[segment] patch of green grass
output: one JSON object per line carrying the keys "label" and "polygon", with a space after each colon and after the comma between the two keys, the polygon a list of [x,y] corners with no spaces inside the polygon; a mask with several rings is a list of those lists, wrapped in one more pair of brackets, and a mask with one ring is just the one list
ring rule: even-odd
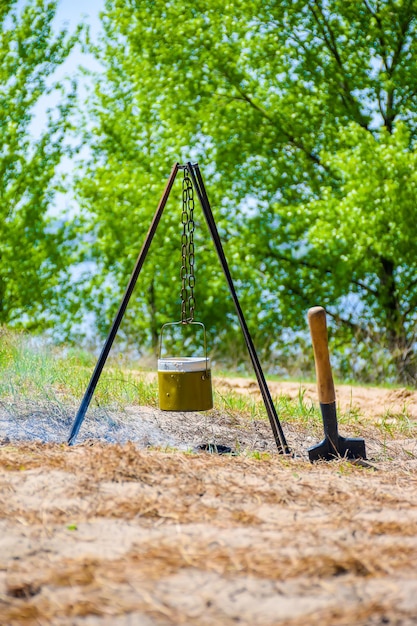
{"label": "patch of green grass", "polygon": [[305,401],[305,390],[300,387],[297,399],[293,400],[282,394],[277,398],[275,400],[275,404],[278,414],[282,416],[282,419],[290,423],[296,423],[303,426],[306,429],[316,429],[317,425],[321,424],[321,417],[319,409],[310,401]]}
{"label": "patch of green grass", "polygon": [[[283,394],[272,399],[279,418],[282,422],[294,424],[312,432],[316,433],[320,431],[322,427],[322,423],[320,411],[313,403],[305,400],[305,390],[300,387],[298,398],[294,400]],[[215,408],[233,418],[245,418],[249,420],[267,420],[268,418],[266,410],[263,401],[259,399],[254,399],[251,395],[239,393],[232,390],[224,392],[215,392]]]}
{"label": "patch of green grass", "polygon": [[417,421],[411,418],[408,409],[406,405],[404,405],[403,410],[398,413],[394,413],[389,410],[385,411],[381,418],[377,420],[376,425],[379,430],[385,437],[393,439],[399,435],[405,438],[417,438]]}
{"label": "patch of green grass", "polygon": [[[62,403],[79,402],[83,396],[94,368],[96,358],[83,350],[70,349],[38,344],[29,336],[22,333],[15,333],[5,329],[0,329],[0,398],[12,400],[23,399],[50,401]],[[95,402],[101,405],[115,404],[121,406],[132,404],[156,405],[157,389],[156,383],[146,380],[136,373],[124,370],[117,366],[104,369],[95,393]]]}
{"label": "patch of green grass", "polygon": [[266,452],[254,450],[255,451],[247,451],[245,455],[248,458],[252,458],[260,461],[269,460],[273,457],[272,456],[269,452]]}
{"label": "patch of green grass", "polygon": [[247,418],[251,420],[265,419],[267,416],[263,403],[252,398],[251,396],[232,391],[221,392],[214,390],[214,404],[219,411],[225,413],[231,417],[235,417],[237,416]]}

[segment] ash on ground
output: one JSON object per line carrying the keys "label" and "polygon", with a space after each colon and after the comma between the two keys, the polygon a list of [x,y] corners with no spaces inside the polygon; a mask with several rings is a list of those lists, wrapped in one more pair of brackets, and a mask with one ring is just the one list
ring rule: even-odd
{"label": "ash on ground", "polygon": [[[78,434],[77,443],[92,440],[123,444],[129,441],[136,443],[140,447],[174,448],[181,450],[199,451],[200,450],[219,451],[225,447],[236,453],[245,451],[278,452],[268,420],[255,420],[222,413],[214,409],[206,412],[169,412],[150,407],[138,406],[101,408],[92,406],[89,410]],[[0,442],[25,441],[35,441],[59,443],[66,443],[77,411],[77,407],[68,407],[56,402],[38,403],[26,401],[19,403],[0,402]]]}

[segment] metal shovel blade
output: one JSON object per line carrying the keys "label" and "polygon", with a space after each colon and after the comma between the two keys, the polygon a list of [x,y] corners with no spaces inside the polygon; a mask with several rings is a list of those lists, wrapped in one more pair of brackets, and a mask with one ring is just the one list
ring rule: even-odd
{"label": "metal shovel blade", "polygon": [[308,449],[309,460],[312,462],[323,460],[329,461],[337,458],[356,459],[366,459],[366,451],[364,438],[346,438],[339,435],[335,446],[329,438],[324,439],[320,443]]}

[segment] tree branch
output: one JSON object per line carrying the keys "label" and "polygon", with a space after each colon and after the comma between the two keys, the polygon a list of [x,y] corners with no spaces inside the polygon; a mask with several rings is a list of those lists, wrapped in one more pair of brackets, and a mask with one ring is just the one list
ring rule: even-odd
{"label": "tree branch", "polygon": [[[265,119],[276,128],[278,124],[270,114],[247,94],[243,90],[240,86],[234,82],[226,70],[223,70],[223,75],[228,81],[237,91],[240,95],[240,97],[233,97],[233,99],[245,101]],[[329,171],[328,167],[324,164],[322,162],[319,156],[313,152],[307,149],[300,139],[296,138],[281,125],[279,125],[280,130],[286,138],[288,142],[301,151],[305,153],[308,158],[317,165],[318,165],[327,171]]]}
{"label": "tree branch", "polygon": [[388,61],[387,46],[385,40],[384,34],[384,30],[381,19],[379,15],[378,11],[374,11],[370,6],[367,0],[363,0],[363,2],[366,7],[371,15],[375,20],[379,29],[379,40],[381,47],[382,55],[381,53],[382,60],[384,64],[385,69],[389,74],[389,66]]}
{"label": "tree branch", "polygon": [[[282,254],[278,253],[274,251],[270,248],[270,243],[269,241],[267,246],[270,256],[276,259],[288,262],[294,264],[294,262],[299,265],[318,271],[323,272],[326,274],[331,275],[335,272],[329,268],[324,268],[320,266],[305,260],[301,259],[295,259]],[[375,297],[375,298],[379,298],[380,294],[379,291],[370,287],[361,281],[351,278],[350,281],[351,283],[369,293]]]}
{"label": "tree branch", "polygon": [[[389,57],[388,46],[385,37],[385,29],[379,11],[379,6],[377,6],[377,10],[373,10],[368,1],[369,0],[363,0],[364,4],[377,25],[379,33],[379,41],[381,48],[381,55],[386,73],[391,79],[399,63],[407,33],[414,16],[410,11],[412,4],[412,0],[410,0],[404,10],[404,19],[398,24],[398,37],[396,45],[393,50],[391,60]],[[395,90],[393,87],[387,90],[386,95],[385,114],[383,111],[380,91],[378,95],[378,102],[381,113],[384,120],[384,124],[390,133],[392,133],[393,125],[396,115],[394,110],[395,96]]]}
{"label": "tree branch", "polygon": [[378,107],[380,111],[382,117],[384,121],[384,125],[387,126],[388,121],[386,116],[386,112],[383,107],[383,104],[381,94],[381,88],[378,92],[377,96],[378,102]]}
{"label": "tree branch", "polygon": [[376,343],[380,343],[381,339],[381,333],[373,331],[369,326],[365,327],[357,323],[353,322],[349,319],[344,318],[338,313],[333,313],[326,309],[326,314],[333,318],[338,325],[342,325],[346,326],[351,329],[356,337],[369,338]]}
{"label": "tree branch", "polygon": [[310,10],[322,35],[324,43],[334,59],[341,73],[342,77],[341,87],[345,95],[344,103],[347,109],[353,109],[353,113],[358,124],[364,129],[369,131],[368,125],[364,119],[360,109],[360,105],[353,95],[342,59],[338,49],[335,35],[324,13],[323,8],[318,0],[313,0],[318,10],[316,11],[313,6],[309,5]]}
{"label": "tree branch", "polygon": [[[400,25],[399,37],[396,48],[394,51],[390,67],[390,75],[391,77],[396,68],[399,61],[404,44],[405,38],[408,30],[413,19],[414,15],[406,14],[404,21]],[[408,10],[410,7],[410,2],[408,5]]]}

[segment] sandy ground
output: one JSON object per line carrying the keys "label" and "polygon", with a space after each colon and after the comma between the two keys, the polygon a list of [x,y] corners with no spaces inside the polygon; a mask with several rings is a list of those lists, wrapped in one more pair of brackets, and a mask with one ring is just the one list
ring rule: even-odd
{"label": "sandy ground", "polygon": [[[72,448],[60,443],[11,441],[0,428],[0,625],[164,626],[173,624],[196,625],[372,626],[385,624],[407,626],[417,622],[417,441],[409,435],[416,432],[417,392],[337,387],[340,412],[362,413],[352,424],[343,421],[343,435],[365,436],[369,463],[359,466],[343,460],[312,465],[306,459],[306,448],[319,440],[320,426],[313,432],[284,420],[283,426],[296,458],[277,455],[267,421],[241,420],[231,414],[163,414],[155,409],[131,407],[127,410],[132,432],[139,433],[137,443],[107,444],[91,438]],[[270,384],[273,394],[291,397],[317,402],[314,385]],[[197,444],[211,440],[242,449],[237,457],[195,452]],[[155,448],[154,434],[184,444],[186,452]],[[238,379],[222,383],[246,393],[257,393],[255,383]],[[381,429],[380,422],[408,425],[391,435],[388,427]],[[133,423],[142,422],[142,430],[134,431]],[[85,432],[94,432],[87,422]]]}
{"label": "sandy ground", "polygon": [[[350,411],[359,413],[362,417],[381,418],[385,416],[394,416],[405,412],[413,419],[417,419],[417,391],[405,388],[378,388],[347,385],[336,385],[336,392],[338,407],[342,412]],[[315,384],[281,381],[283,382],[268,382],[268,386],[273,397],[286,396],[292,399],[297,399],[301,395],[306,403],[318,404],[317,388]],[[217,386],[231,389],[241,393],[249,393],[256,397],[260,395],[256,381],[246,378],[236,378],[234,379],[217,379]]]}

